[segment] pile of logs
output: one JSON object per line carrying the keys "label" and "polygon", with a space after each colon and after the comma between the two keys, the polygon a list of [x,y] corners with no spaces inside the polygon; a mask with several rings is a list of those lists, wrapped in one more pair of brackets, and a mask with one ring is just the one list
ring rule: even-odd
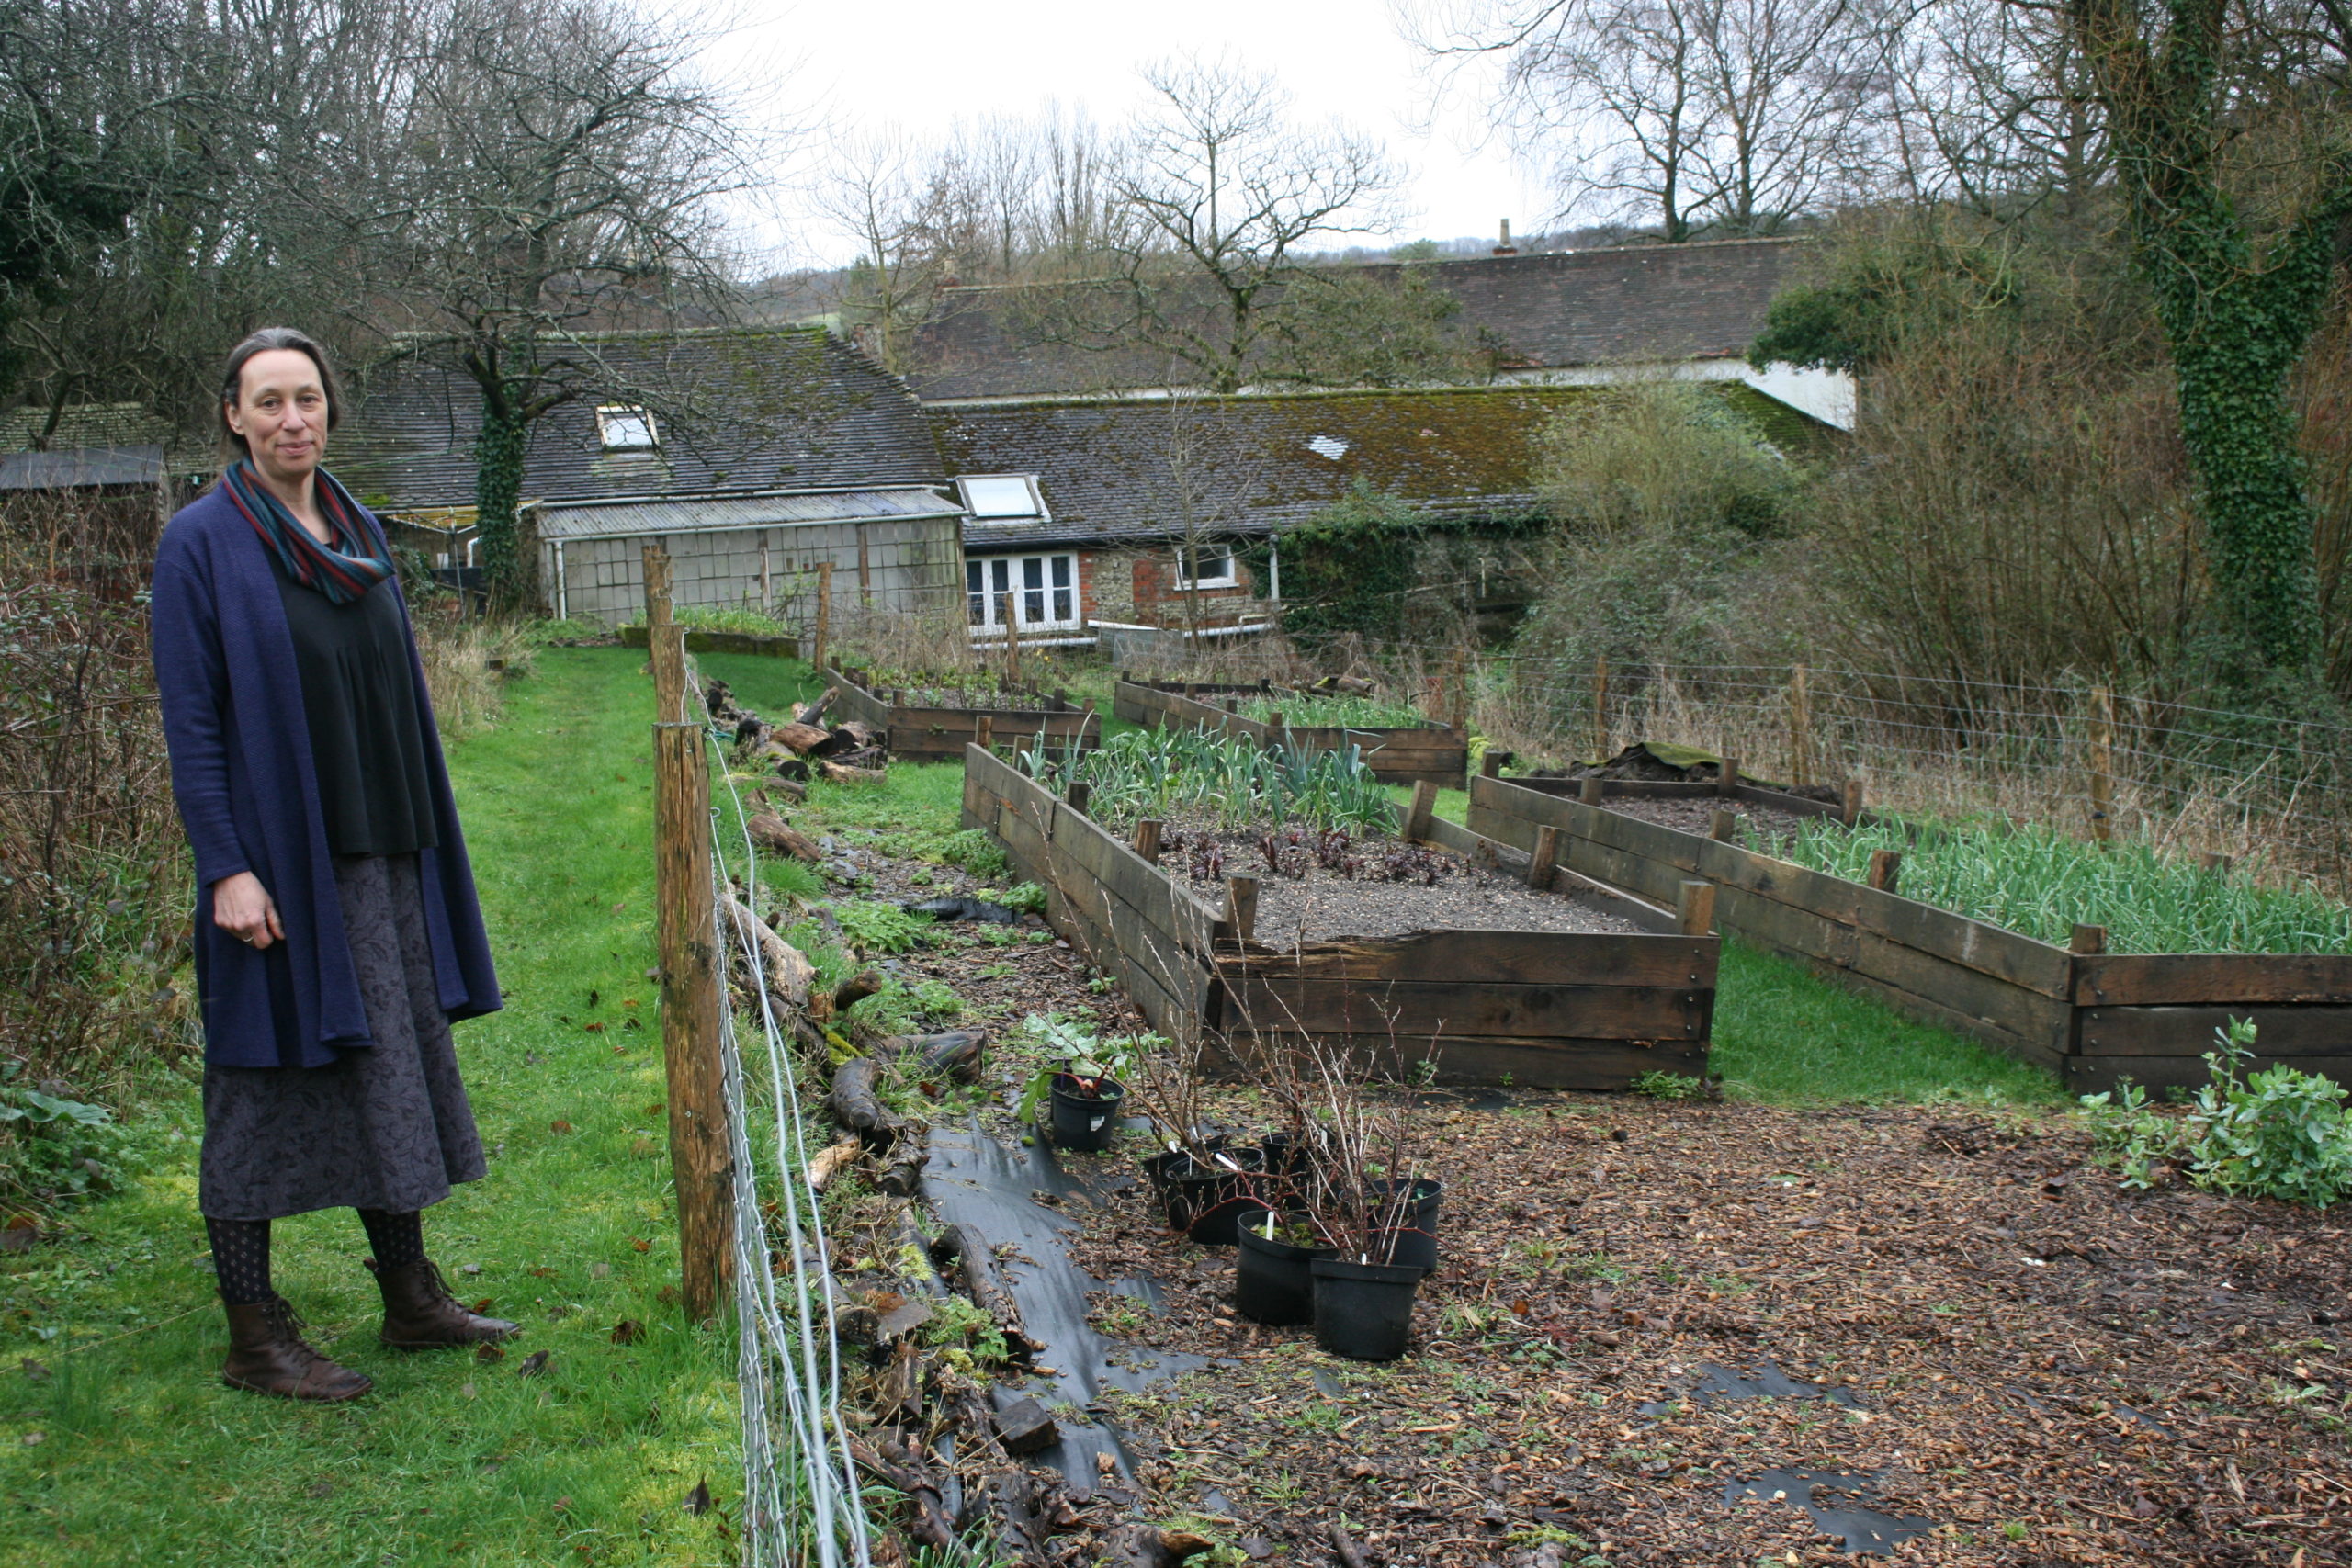
{"label": "pile of logs", "polygon": [[725,681],[706,679],[703,694],[712,719],[734,729],[738,760],[772,767],[780,779],[797,785],[816,775],[836,783],[880,779],[887,761],[884,732],[855,719],[832,727],[820,722],[836,694],[831,689],[820,698],[797,708],[785,722],[774,724],[738,705]]}

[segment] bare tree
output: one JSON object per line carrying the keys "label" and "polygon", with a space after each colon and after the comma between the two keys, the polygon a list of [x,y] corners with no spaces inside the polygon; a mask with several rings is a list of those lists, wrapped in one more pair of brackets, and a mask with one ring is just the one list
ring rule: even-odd
{"label": "bare tree", "polygon": [[1445,0],[1416,14],[1413,33],[1438,58],[1488,56],[1503,61],[1508,128],[1524,150],[1550,164],[1563,195],[1563,214],[1582,210],[1652,223],[1669,243],[1711,234],[1770,234],[1868,186],[1887,86],[1876,70],[1879,16],[1860,0]]}
{"label": "bare tree", "polygon": [[752,178],[747,132],[718,93],[690,74],[697,42],[667,18],[639,15],[608,0],[449,0],[419,54],[400,133],[408,156],[375,206],[384,246],[396,256],[399,310],[418,331],[410,351],[447,359],[478,389],[481,413],[476,450],[479,531],[494,598],[511,606],[526,596],[531,562],[516,542],[515,515],[530,426],[552,407],[594,394],[657,403],[661,389],[617,385],[593,336],[602,327],[715,319],[732,300],[718,224],[718,202]]}
{"label": "bare tree", "polygon": [[1345,130],[1303,129],[1285,118],[1286,96],[1272,80],[1225,62],[1158,65],[1146,73],[1157,97],[1153,112],[1132,135],[1114,190],[1133,221],[1109,240],[1116,280],[1105,297],[1117,317],[1105,324],[1119,340],[1141,344],[1187,367],[1198,384],[1219,393],[1238,390],[1249,378],[1283,290],[1306,277],[1307,250],[1316,240],[1385,231],[1398,173],[1376,146]]}
{"label": "bare tree", "polygon": [[909,368],[908,353],[913,333],[933,315],[938,290],[950,276],[951,260],[942,250],[939,170],[900,130],[884,129],[839,141],[829,163],[828,176],[817,193],[817,209],[837,230],[855,240],[860,253],[842,281],[841,304],[853,335],[888,371],[900,375]]}

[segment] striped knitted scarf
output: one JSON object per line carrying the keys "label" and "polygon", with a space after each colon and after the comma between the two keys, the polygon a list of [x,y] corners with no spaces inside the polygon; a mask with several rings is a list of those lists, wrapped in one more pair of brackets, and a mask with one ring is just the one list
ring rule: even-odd
{"label": "striped knitted scarf", "polygon": [[292,580],[322,593],[334,604],[355,603],[395,570],[388,553],[379,558],[357,505],[344,488],[322,468],[316,471],[316,497],[333,535],[333,544],[321,544],[284,504],[256,481],[246,461],[232,464],[222,475],[222,486],[232,502],[271,548]]}

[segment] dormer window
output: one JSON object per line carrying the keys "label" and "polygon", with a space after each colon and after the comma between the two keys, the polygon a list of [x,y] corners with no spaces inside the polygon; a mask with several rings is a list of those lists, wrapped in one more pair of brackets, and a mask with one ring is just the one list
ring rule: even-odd
{"label": "dormer window", "polygon": [[964,505],[976,520],[1015,520],[1044,519],[1047,514],[1034,475],[988,475],[959,477],[955,480]]}
{"label": "dormer window", "polygon": [[615,405],[599,407],[596,411],[602,448],[606,451],[648,451],[656,449],[660,444],[654,418],[650,411],[641,407]]}

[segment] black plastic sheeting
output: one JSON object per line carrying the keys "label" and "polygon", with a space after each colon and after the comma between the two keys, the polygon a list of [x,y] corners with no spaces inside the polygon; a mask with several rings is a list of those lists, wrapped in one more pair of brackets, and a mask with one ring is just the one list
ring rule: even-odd
{"label": "black plastic sheeting", "polygon": [[[1034,1145],[1009,1147],[972,1123],[937,1126],[931,1133],[923,1190],[943,1224],[971,1224],[995,1251],[1001,1274],[1020,1305],[1026,1332],[1046,1346],[1037,1361],[1054,1371],[991,1390],[999,1410],[1025,1395],[1036,1398],[1055,1415],[1062,1441],[1030,1457],[1060,1471],[1075,1496],[1091,1496],[1098,1481],[1098,1455],[1110,1454],[1119,1474],[1133,1479],[1132,1464],[1116,1429],[1091,1407],[1110,1389],[1132,1391],[1208,1364],[1204,1358],[1122,1344],[1099,1334],[1089,1322],[1088,1291],[1115,1290],[1157,1309],[1159,1290],[1149,1280],[1102,1281],[1080,1269],[1067,1256],[1061,1237],[1080,1224],[1057,1207],[1138,1201],[1125,1192],[1137,1180],[1129,1161],[1077,1154],[1062,1159],[1042,1138]],[[1097,1417],[1090,1421],[1071,1413],[1070,1405]]]}
{"label": "black plastic sheeting", "polygon": [[[1881,1472],[1846,1473],[1791,1468],[1768,1470],[1754,1482],[1727,1482],[1723,1497],[1728,1506],[1750,1498],[1784,1500],[1806,1512],[1823,1533],[1839,1538],[1846,1552],[1890,1555],[1901,1541],[1930,1532],[1937,1527],[1927,1518],[1887,1514],[1862,1505],[1877,1487]],[[1852,1501],[1844,1504],[1822,1502],[1821,1494],[1842,1495]]]}
{"label": "black plastic sheeting", "polygon": [[1696,1379],[1685,1392],[1640,1406],[1641,1415],[1654,1416],[1670,1413],[1681,1399],[1704,1406],[1747,1398],[1820,1399],[1847,1407],[1859,1408],[1859,1402],[1844,1388],[1813,1384],[1792,1379],[1769,1361],[1744,1372],[1713,1363],[1700,1363],[1692,1369]]}

